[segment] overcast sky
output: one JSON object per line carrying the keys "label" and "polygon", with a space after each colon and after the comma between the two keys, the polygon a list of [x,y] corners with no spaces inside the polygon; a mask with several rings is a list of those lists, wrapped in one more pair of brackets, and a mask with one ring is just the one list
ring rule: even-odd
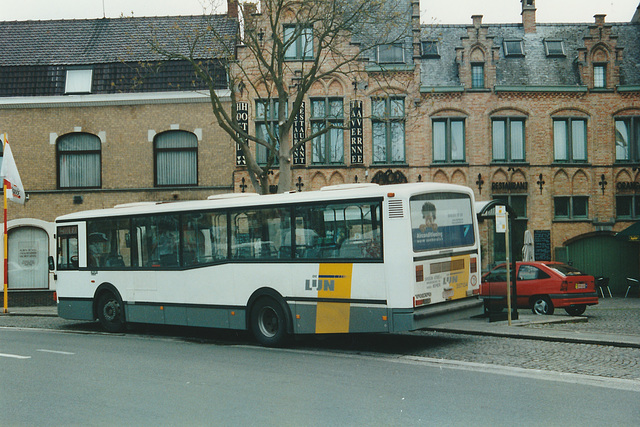
{"label": "overcast sky", "polygon": [[[226,0],[213,0],[213,8],[211,0],[0,0],[0,20],[35,20],[92,18],[128,16],[157,16],[202,14],[204,9],[208,12],[222,13],[226,12]],[[519,0],[421,0],[421,19],[423,23],[458,24],[470,24],[472,15],[476,14],[483,15],[483,23],[521,23],[521,4]],[[595,14],[607,14],[606,22],[629,22],[640,0],[536,0],[537,13],[536,17],[538,22],[593,22]]]}

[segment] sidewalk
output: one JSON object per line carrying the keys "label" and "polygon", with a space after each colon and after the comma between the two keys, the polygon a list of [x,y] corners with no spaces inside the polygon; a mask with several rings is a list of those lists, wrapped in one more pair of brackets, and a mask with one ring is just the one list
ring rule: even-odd
{"label": "sidewalk", "polygon": [[556,314],[549,316],[540,316],[532,314],[529,309],[518,309],[519,320],[512,321],[511,327],[506,321],[489,322],[487,318],[471,318],[434,326],[428,330],[443,332],[505,337],[563,342],[591,344],[633,348],[640,348],[640,298],[612,298],[601,298],[598,305],[588,307],[584,316],[571,317],[562,309],[557,309]]}
{"label": "sidewalk", "polygon": [[[640,298],[601,298],[598,305],[588,307],[584,316],[571,317],[562,309],[556,310],[556,314],[549,316],[534,316],[529,309],[518,309],[519,318],[509,326],[507,321],[490,322],[485,318],[472,318],[439,325],[429,328],[430,331],[502,337],[602,345],[633,348],[640,348]],[[57,317],[57,306],[45,307],[10,307],[8,315],[0,312],[0,316],[28,316]]]}

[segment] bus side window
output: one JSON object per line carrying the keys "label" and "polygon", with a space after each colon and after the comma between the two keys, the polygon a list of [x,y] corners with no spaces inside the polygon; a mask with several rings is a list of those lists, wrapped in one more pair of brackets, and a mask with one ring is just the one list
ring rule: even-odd
{"label": "bus side window", "polygon": [[289,209],[267,208],[240,212],[232,214],[232,257],[236,259],[260,259],[291,258],[291,252],[286,249],[291,246],[290,240],[291,219]]}
{"label": "bus side window", "polygon": [[57,230],[57,270],[69,270],[78,269],[78,227],[74,225],[75,226],[60,226]]}
{"label": "bus side window", "polygon": [[130,219],[108,220],[101,219],[87,222],[87,261],[88,267],[105,268],[116,268],[131,267],[131,249],[127,237],[130,231]]}

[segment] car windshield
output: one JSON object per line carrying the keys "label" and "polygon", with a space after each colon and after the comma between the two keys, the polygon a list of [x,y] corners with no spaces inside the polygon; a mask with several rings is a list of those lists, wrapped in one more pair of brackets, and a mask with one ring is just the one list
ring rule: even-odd
{"label": "car windshield", "polygon": [[552,264],[554,265],[549,265],[549,269],[550,268],[565,276],[576,276],[585,275],[581,271],[571,266],[564,264]]}

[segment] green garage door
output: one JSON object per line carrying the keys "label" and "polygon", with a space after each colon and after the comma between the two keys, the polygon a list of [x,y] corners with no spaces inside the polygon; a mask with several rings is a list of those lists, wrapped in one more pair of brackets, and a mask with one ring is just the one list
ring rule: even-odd
{"label": "green garage door", "polygon": [[572,265],[586,273],[598,277],[610,277],[610,287],[613,294],[624,295],[627,288],[626,277],[640,278],[639,256],[640,250],[640,243],[626,242],[609,235],[587,237],[577,241],[571,242],[568,246],[568,260]]}

